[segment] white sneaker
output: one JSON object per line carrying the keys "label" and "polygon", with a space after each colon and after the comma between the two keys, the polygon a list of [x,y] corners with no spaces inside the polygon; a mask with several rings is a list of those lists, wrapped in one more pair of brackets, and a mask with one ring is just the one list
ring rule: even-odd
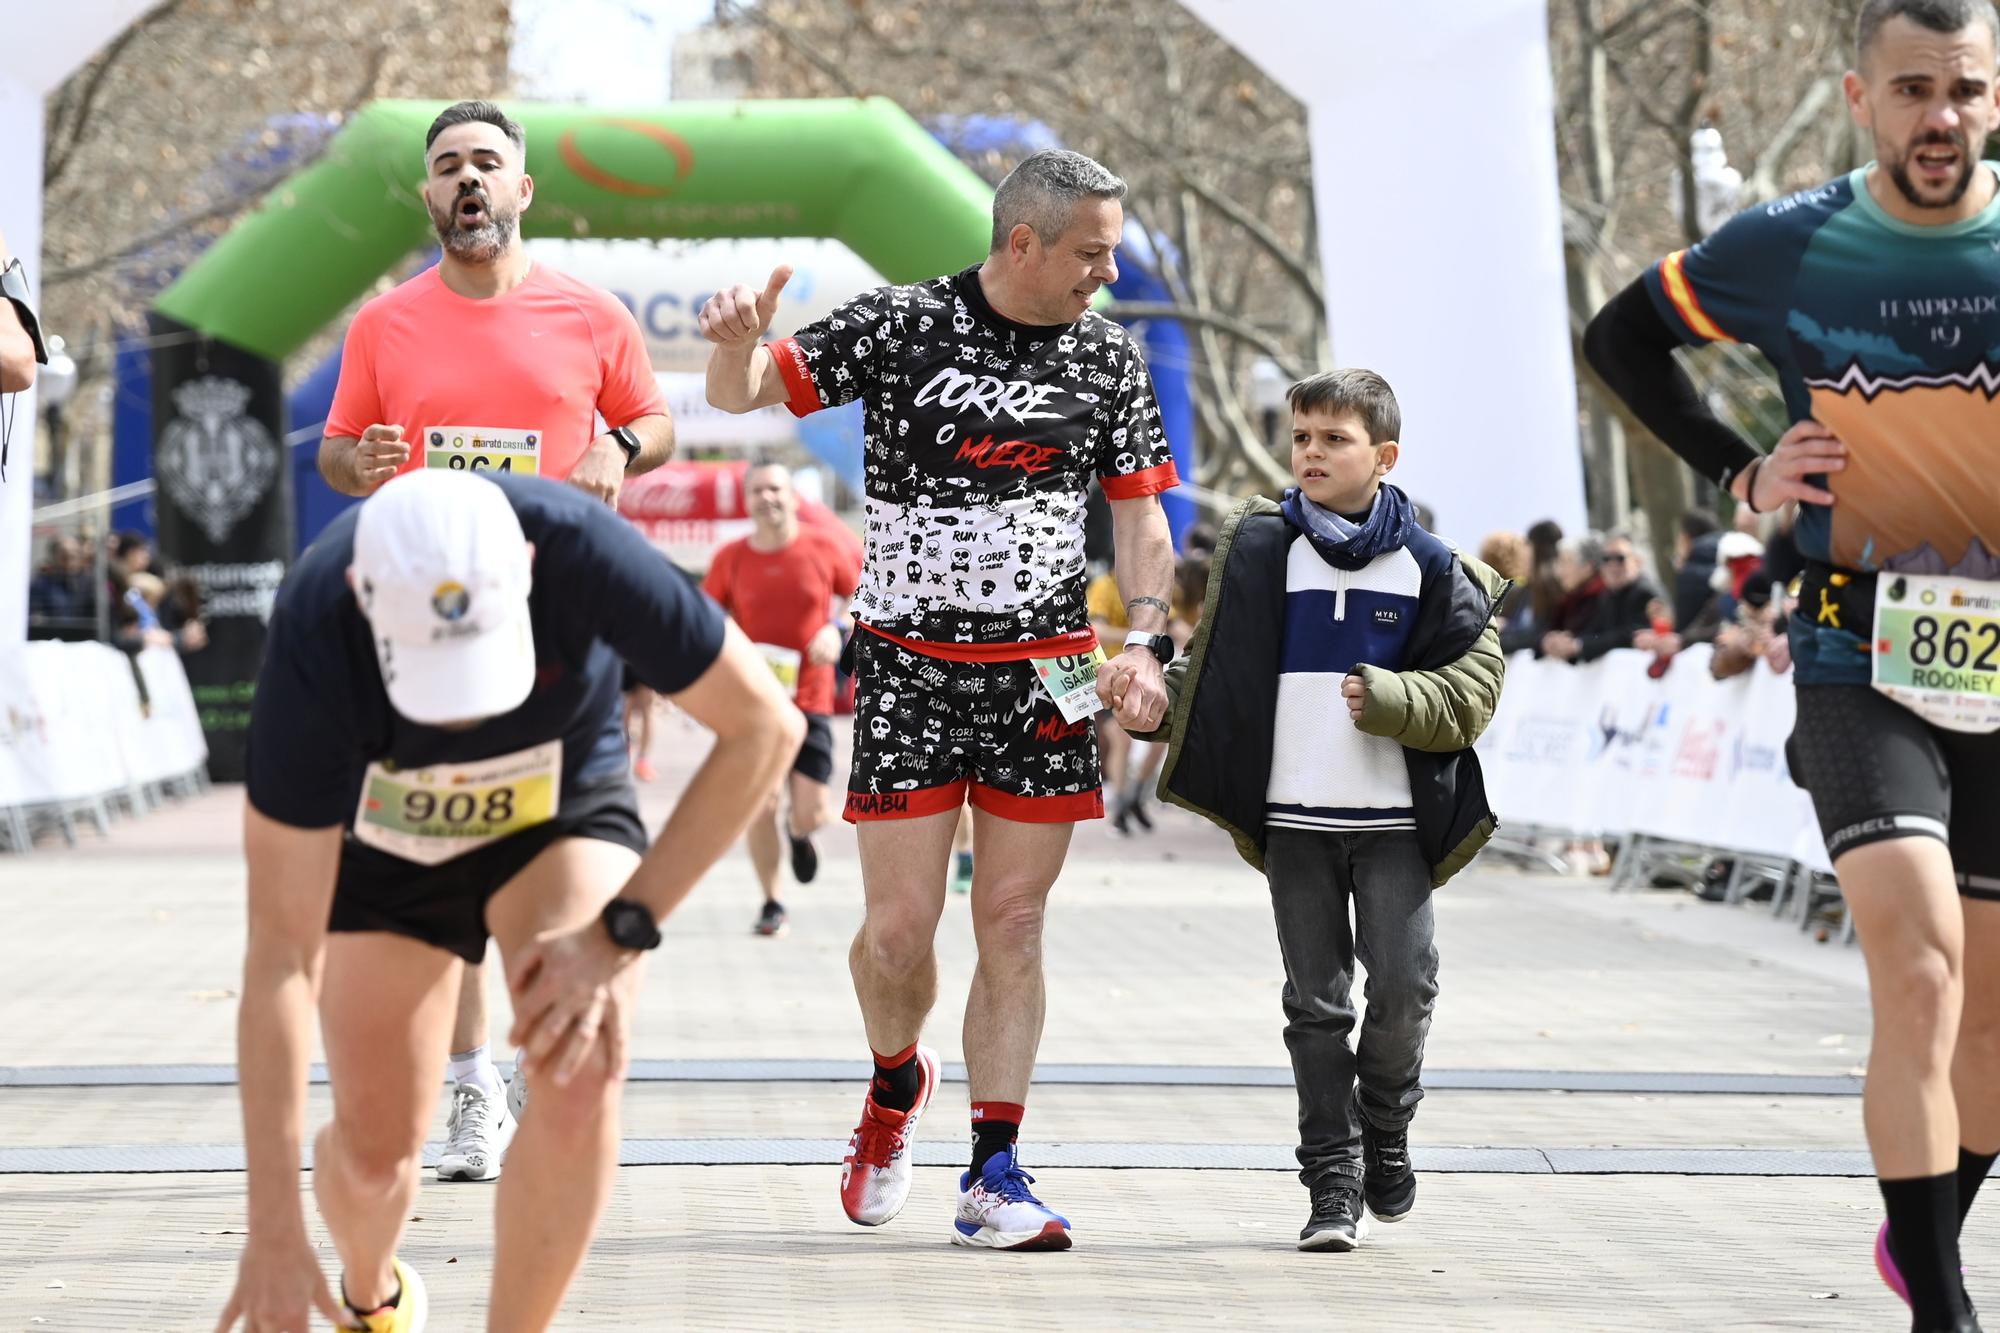
{"label": "white sneaker", "polygon": [[507,1108],[518,1125],[524,1114],[528,1093],[526,1077],[521,1068],[522,1052],[517,1052],[512,1075],[506,1082],[506,1100]]}
{"label": "white sneaker", "polygon": [[976,1180],[969,1171],[961,1175],[959,1203],[951,1239],[957,1245],[1012,1250],[1066,1250],[1072,1245],[1068,1220],[1045,1206],[1028,1188],[1034,1178],[1020,1169],[1012,1150],[991,1157]]}
{"label": "white sneaker", "polygon": [[501,1174],[503,1158],[517,1129],[517,1121],[508,1108],[506,1097],[489,1094],[475,1083],[456,1083],[452,1090],[452,1107],[448,1117],[446,1146],[436,1168],[439,1181],[491,1181]]}

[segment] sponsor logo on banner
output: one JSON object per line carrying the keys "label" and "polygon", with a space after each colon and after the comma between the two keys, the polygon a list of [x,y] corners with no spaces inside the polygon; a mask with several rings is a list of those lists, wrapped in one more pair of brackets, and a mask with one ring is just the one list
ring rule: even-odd
{"label": "sponsor logo on banner", "polygon": [[157,473],[171,500],[197,522],[210,541],[221,544],[239,521],[253,510],[269,488],[279,469],[279,446],[263,424],[245,412],[253,394],[250,387],[238,381],[211,375],[187,381],[172,392],[178,415],[160,433]]}

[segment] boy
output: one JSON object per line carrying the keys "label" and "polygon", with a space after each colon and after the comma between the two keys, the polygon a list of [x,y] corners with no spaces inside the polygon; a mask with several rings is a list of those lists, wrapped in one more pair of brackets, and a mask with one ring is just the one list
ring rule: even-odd
{"label": "boy", "polygon": [[[1299,1097],[1301,1176],[1312,1198],[1299,1249],[1352,1251],[1366,1234],[1365,1208],[1384,1223],[1402,1220],[1416,1200],[1406,1132],[1421,1094],[1421,1063],[1438,974],[1430,893],[1470,860],[1496,829],[1471,746],[1496,709],[1505,667],[1492,617],[1508,581],[1419,527],[1407,495],[1382,480],[1398,460],[1401,413],[1383,378],[1358,368],[1317,375],[1292,386],[1294,487],[1278,506],[1260,497],[1244,501],[1227,520],[1213,558],[1202,618],[1188,654],[1169,669],[1170,717],[1153,739],[1172,735],[1159,795],[1218,823],[1269,881],[1285,970],[1286,1036]],[[1356,956],[1368,968],[1367,1012],[1356,1054],[1347,1041],[1356,1019],[1350,992]]]}

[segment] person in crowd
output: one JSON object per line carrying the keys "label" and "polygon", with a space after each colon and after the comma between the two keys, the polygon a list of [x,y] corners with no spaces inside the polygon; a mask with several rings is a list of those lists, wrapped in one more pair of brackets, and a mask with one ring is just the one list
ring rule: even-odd
{"label": "person in crowd", "polygon": [[[1506,666],[1492,619],[1504,579],[1418,526],[1406,495],[1384,479],[1400,457],[1401,412],[1389,384],[1374,372],[1351,368],[1313,376],[1292,386],[1294,488],[1280,505],[1252,497],[1230,515],[1210,578],[1207,616],[1167,678],[1173,703],[1161,733],[1172,738],[1161,794],[1230,831],[1242,855],[1268,877],[1285,971],[1286,1035],[1299,1096],[1300,1175],[1312,1198],[1299,1249],[1352,1251],[1368,1233],[1368,1215],[1387,1223],[1408,1217],[1418,1192],[1406,1136],[1422,1094],[1422,1059],[1439,977],[1431,894],[1474,855],[1494,830],[1471,748],[1496,709]],[[1366,1016],[1357,1047],[1352,987],[1357,958],[1368,971]]]}
{"label": "person in crowd", "polygon": [[1532,545],[1522,534],[1505,531],[1497,531],[1488,535],[1480,546],[1479,559],[1511,583],[1496,613],[1503,654],[1532,649],[1539,640],[1540,630],[1534,622],[1530,581],[1533,557]]}
{"label": "person in crowd", "polygon": [[[1560,628],[1543,639],[1543,655],[1586,664],[1620,648],[1655,649],[1658,645],[1656,603],[1660,594],[1643,575],[1641,559],[1634,542],[1626,534],[1612,534],[1597,551],[1597,573],[1573,585],[1573,599],[1566,599]],[[1588,557],[1581,546],[1570,553],[1572,578],[1579,574]]]}
{"label": "person in crowd", "polygon": [[44,560],[29,585],[29,614],[31,622],[81,622],[95,615],[95,604],[91,594],[90,556],[85,544],[73,535],[56,535],[46,543]]}
{"label": "person in crowd", "polygon": [[1530,549],[1530,570],[1527,580],[1530,592],[1530,607],[1533,623],[1546,629],[1553,626],[1560,605],[1568,591],[1562,580],[1558,567],[1560,549],[1564,536],[1562,529],[1554,520],[1544,519],[1529,527],[1526,534]]}
{"label": "person in crowd", "polygon": [[1717,546],[1720,540],[1719,521],[1713,511],[1694,506],[1683,513],[1677,525],[1674,556],[1675,572],[1673,595],[1673,629],[1684,637],[1712,596],[1709,581],[1717,563]]}

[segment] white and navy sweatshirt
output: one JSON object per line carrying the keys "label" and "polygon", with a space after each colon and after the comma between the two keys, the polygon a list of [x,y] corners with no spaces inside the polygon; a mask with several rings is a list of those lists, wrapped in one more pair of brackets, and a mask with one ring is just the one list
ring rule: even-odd
{"label": "white and navy sweatshirt", "polygon": [[1368,663],[1390,671],[1404,670],[1406,649],[1416,623],[1425,574],[1423,556],[1442,556],[1448,568],[1449,551],[1440,540],[1417,528],[1412,543],[1377,557],[1359,570],[1343,570],[1327,562],[1303,532],[1292,539],[1286,561],[1285,617],[1266,817],[1269,827],[1342,832],[1416,828],[1409,775],[1404,748],[1392,739],[1367,735],[1353,725],[1341,693],[1342,681],[1357,664]]}

